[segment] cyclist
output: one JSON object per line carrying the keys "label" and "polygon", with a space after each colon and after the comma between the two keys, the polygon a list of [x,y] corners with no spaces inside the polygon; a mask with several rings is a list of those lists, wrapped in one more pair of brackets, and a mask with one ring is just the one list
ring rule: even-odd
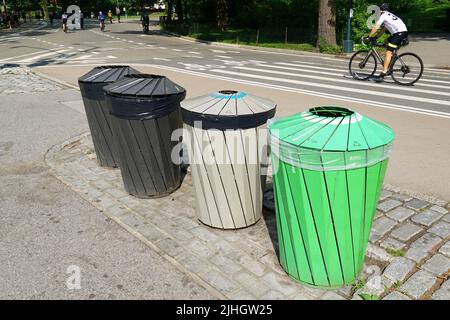
{"label": "cyclist", "polygon": [[144,33],[147,33],[149,30],[149,26],[150,20],[149,15],[147,11],[143,11],[141,15],[141,20]]}
{"label": "cyclist", "polygon": [[62,19],[62,23],[63,31],[66,32],[67,32],[67,25],[68,17],[67,13],[63,13],[61,19]]}
{"label": "cyclist", "polygon": [[[380,12],[380,16],[375,26],[371,31],[369,35],[369,39],[371,42],[375,42],[377,38],[384,34],[387,30],[391,35],[387,40],[387,46],[385,54],[383,70],[378,77],[381,79],[388,75],[390,63],[393,55],[393,51],[397,50],[401,45],[408,37],[408,31],[406,26],[404,22],[398,17],[389,11],[389,6],[387,3],[383,3],[379,6]],[[378,31],[381,27],[381,29],[378,33]]]}
{"label": "cyclist", "polygon": [[105,21],[106,17],[105,16],[102,12],[103,11],[100,11],[98,17],[98,19],[100,23],[100,27],[101,31],[104,31],[105,25]]}

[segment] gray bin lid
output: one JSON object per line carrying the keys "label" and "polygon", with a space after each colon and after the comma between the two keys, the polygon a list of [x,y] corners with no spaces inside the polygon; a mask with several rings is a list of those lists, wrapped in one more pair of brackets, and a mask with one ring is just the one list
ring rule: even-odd
{"label": "gray bin lid", "polygon": [[124,65],[107,65],[103,66],[98,66],[94,68],[83,76],[78,79],[79,83],[99,83],[97,84],[106,83],[110,83],[114,82],[127,75],[139,73],[138,71],[128,66]]}
{"label": "gray bin lid", "polygon": [[230,90],[224,90],[187,100],[181,104],[183,121],[190,126],[194,126],[196,122],[201,122],[202,129],[217,129],[221,130],[234,129],[245,129],[254,128],[264,124],[275,115],[276,105],[273,101],[242,92]]}
{"label": "gray bin lid", "polygon": [[178,109],[181,101],[185,98],[186,92],[184,88],[173,82],[164,76],[149,74],[131,74],[126,76],[114,83],[103,88],[106,94],[107,100],[111,107],[109,112],[116,117],[127,119],[148,119],[160,117],[168,114]]}

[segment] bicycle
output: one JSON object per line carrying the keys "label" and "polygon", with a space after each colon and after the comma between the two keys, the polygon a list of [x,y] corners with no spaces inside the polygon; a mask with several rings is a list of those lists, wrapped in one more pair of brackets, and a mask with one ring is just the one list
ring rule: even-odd
{"label": "bicycle", "polygon": [[[409,52],[397,54],[397,50],[394,50],[388,73],[397,84],[408,86],[412,85],[418,81],[422,76],[424,67],[422,59],[416,54]],[[353,78],[357,80],[368,80],[374,75],[377,69],[378,61],[382,66],[385,62],[376,49],[378,47],[382,47],[386,48],[386,44],[382,42],[370,43],[367,45],[362,37],[362,44],[370,49],[363,49],[354,53],[349,62],[349,71]],[[405,46],[410,42],[406,39],[402,42],[401,46]]]}

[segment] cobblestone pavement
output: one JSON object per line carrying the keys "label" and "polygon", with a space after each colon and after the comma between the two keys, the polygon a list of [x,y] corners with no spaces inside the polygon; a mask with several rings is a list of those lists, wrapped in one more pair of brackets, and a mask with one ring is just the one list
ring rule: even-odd
{"label": "cobblestone pavement", "polygon": [[0,64],[0,94],[13,94],[22,93],[45,92],[59,90],[63,88],[54,82],[45,79],[33,73],[29,68],[21,67],[17,67],[16,65]]}
{"label": "cobblestone pavement", "polygon": [[[212,229],[199,223],[195,217],[195,201],[191,177],[188,172],[180,189],[169,197],[148,200],[135,198],[124,192],[119,170],[98,167],[90,135],[84,134],[50,150],[46,156],[46,161],[55,175],[108,216],[189,275],[201,285],[216,293],[217,298],[242,299],[445,299],[450,299],[449,271],[450,267],[450,221],[449,204],[435,204],[395,192],[384,190],[381,196],[366,256],[366,264],[359,280],[354,285],[327,291],[300,285],[289,278],[279,265],[276,253],[276,236],[275,215],[272,210],[267,209],[262,220],[252,227],[235,231],[227,231]],[[272,197],[268,191],[265,202],[270,208]]]}

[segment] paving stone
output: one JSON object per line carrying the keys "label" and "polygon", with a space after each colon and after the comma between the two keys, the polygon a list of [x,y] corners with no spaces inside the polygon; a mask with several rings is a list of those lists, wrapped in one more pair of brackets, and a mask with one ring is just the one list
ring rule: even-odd
{"label": "paving stone", "polygon": [[297,293],[292,296],[289,297],[289,300],[314,300],[316,299],[312,296],[303,291]]}
{"label": "paving stone", "polygon": [[171,239],[167,238],[157,242],[157,245],[162,251],[170,256],[174,257],[184,252],[184,250],[182,247],[178,245],[176,241],[175,241]]}
{"label": "paving stone", "polygon": [[394,291],[385,296],[382,300],[411,300],[411,298],[410,298],[404,294],[397,291]]}
{"label": "paving stone", "polygon": [[206,258],[210,258],[213,254],[212,250],[207,246],[200,241],[198,240],[192,240],[188,245],[187,243],[186,247],[193,252],[201,257]]}
{"label": "paving stone", "polygon": [[113,206],[107,209],[107,213],[113,217],[115,218],[119,218],[125,215],[130,213],[130,210],[124,207],[117,205],[115,206]]}
{"label": "paving stone", "polygon": [[440,253],[448,257],[450,257],[450,241],[447,241],[439,250]]}
{"label": "paving stone", "polygon": [[444,239],[448,237],[450,237],[450,223],[444,222],[440,222],[436,224],[431,228],[428,231],[439,236]]}
{"label": "paving stone", "polygon": [[344,296],[349,297],[351,296],[353,290],[353,286],[349,285],[345,286],[344,286],[338,289],[338,293],[339,293]]}
{"label": "paving stone", "polygon": [[383,189],[380,195],[379,201],[382,201],[388,198],[394,194],[390,191],[384,190]]}
{"label": "paving stone", "polygon": [[383,275],[394,283],[399,281],[403,282],[410,273],[414,270],[415,266],[415,262],[403,257],[395,257],[389,265],[384,269]]}
{"label": "paving stone", "polygon": [[409,201],[413,199],[411,196],[405,194],[395,193],[391,196],[391,198],[402,201]]}
{"label": "paving stone", "polygon": [[430,290],[437,283],[437,278],[432,274],[427,271],[421,270],[414,274],[400,287],[400,291],[415,299],[419,299]]}
{"label": "paving stone", "polygon": [[263,264],[267,266],[274,271],[276,271],[278,274],[285,275],[285,272],[282,267],[279,261],[277,256],[273,253],[269,253],[261,258],[260,260]]}
{"label": "paving stone", "polygon": [[189,231],[190,232],[195,236],[200,239],[207,243],[210,242],[214,242],[218,240],[218,236],[217,236],[212,232],[209,230],[208,230],[206,226],[201,226],[194,228]]}
{"label": "paving stone", "polygon": [[432,296],[432,300],[450,300],[450,280],[446,280],[441,286],[438,290],[436,290],[434,294]]}
{"label": "paving stone", "polygon": [[392,199],[389,199],[382,202],[378,203],[377,209],[385,213],[403,204],[400,201]]}
{"label": "paving stone", "polygon": [[257,297],[242,289],[241,289],[236,292],[228,295],[230,298],[230,299],[238,301],[241,300],[256,300],[257,298]]}
{"label": "paving stone", "polygon": [[421,210],[425,208],[430,205],[430,203],[419,199],[413,198],[415,199],[409,200],[411,201],[406,202],[406,206],[412,209],[417,210]]}
{"label": "paving stone", "polygon": [[441,214],[442,215],[447,214],[449,212],[446,208],[436,205],[435,205],[430,208],[430,209]]}
{"label": "paving stone", "polygon": [[239,287],[235,282],[229,279],[224,276],[219,272],[215,270],[210,270],[202,276],[201,275],[202,279],[218,290],[224,293],[229,293],[233,291],[238,289]]}
{"label": "paving stone", "polygon": [[267,283],[270,287],[284,294],[284,295],[288,295],[292,294],[297,290],[296,288],[297,284],[296,284],[290,279],[285,276],[284,277],[277,274],[273,272],[270,272],[263,276],[263,278]]}
{"label": "paving stone", "polygon": [[442,220],[450,223],[450,214],[446,214],[442,219]]}
{"label": "paving stone", "polygon": [[145,220],[141,217],[135,214],[131,213],[121,216],[120,221],[123,223],[127,225],[131,228],[135,229],[144,224]]}
{"label": "paving stone", "polygon": [[411,244],[408,250],[405,255],[405,257],[411,259],[417,263],[418,263],[429,255],[429,254],[442,240],[441,238],[435,235],[430,233],[426,233],[421,237]]}
{"label": "paving stone", "polygon": [[355,293],[356,294],[366,294],[378,296],[380,296],[394,283],[389,279],[387,278],[382,275],[381,276],[377,275],[371,275],[368,280],[365,284],[363,288],[358,289]]}
{"label": "paving stone", "polygon": [[226,274],[231,276],[232,275],[237,272],[242,270],[242,267],[238,264],[232,260],[223,255],[218,254],[220,255],[215,255],[214,257],[210,258],[210,261],[218,267]]}
{"label": "paving stone", "polygon": [[383,242],[379,245],[383,248],[388,249],[386,248],[397,250],[401,250],[405,248],[405,243],[403,243],[393,238],[389,237],[382,241]]}
{"label": "paving stone", "polygon": [[396,226],[397,223],[393,220],[390,219],[386,217],[381,217],[374,221],[371,232],[370,239],[371,242],[375,242],[382,238],[385,235]]}
{"label": "paving stone", "polygon": [[331,291],[327,291],[321,298],[321,300],[345,300],[347,299],[340,295],[335,292]]}
{"label": "paving stone", "polygon": [[138,227],[137,230],[139,233],[151,242],[155,242],[165,238],[166,236],[153,226],[147,223],[148,224],[143,224]]}
{"label": "paving stone", "polygon": [[439,213],[429,209],[417,214],[411,218],[412,221],[426,226],[428,227],[441,218],[442,214]]}
{"label": "paving stone", "polygon": [[367,257],[380,261],[384,262],[388,262],[392,260],[393,258],[392,256],[388,254],[385,250],[377,246],[373,245],[369,243],[367,247],[366,254]]}
{"label": "paving stone", "polygon": [[265,272],[266,268],[266,266],[248,255],[242,255],[244,256],[240,256],[238,261],[240,265],[241,265],[246,269],[258,276],[263,276]]}
{"label": "paving stone", "polygon": [[201,275],[207,272],[213,266],[206,259],[200,258],[195,256],[190,253],[185,253],[184,257],[180,256],[177,258],[181,265],[190,271],[198,275]]}
{"label": "paving stone", "polygon": [[386,213],[386,215],[390,218],[395,220],[399,222],[402,222],[409,218],[410,216],[414,215],[415,211],[414,210],[403,207],[397,207],[397,208]]}
{"label": "paving stone", "polygon": [[277,291],[272,290],[259,298],[262,300],[282,300],[286,299],[286,296],[281,293]]}
{"label": "paving stone", "polygon": [[426,262],[421,268],[430,272],[436,275],[437,276],[445,275],[449,274],[450,268],[450,258],[447,257],[441,254],[436,254],[427,261]]}
{"label": "paving stone", "polygon": [[258,297],[263,295],[268,292],[271,288],[263,282],[260,279],[245,272],[239,272],[234,278],[238,283],[242,284],[244,288],[252,294]]}
{"label": "paving stone", "polygon": [[391,232],[391,236],[401,241],[405,242],[409,240],[417,235],[424,230],[420,227],[412,223],[408,222],[401,225],[395,229]]}

